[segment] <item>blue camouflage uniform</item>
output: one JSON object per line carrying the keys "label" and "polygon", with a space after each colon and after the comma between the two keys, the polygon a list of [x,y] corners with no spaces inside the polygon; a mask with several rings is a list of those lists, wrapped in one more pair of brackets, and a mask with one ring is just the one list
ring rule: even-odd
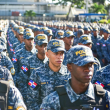
{"label": "blue camouflage uniform", "polygon": [[[101,39],[101,36],[97,34],[97,36],[92,35],[91,38],[93,43],[92,48],[93,54],[96,55],[97,55],[97,50],[96,52],[97,45],[97,41]],[[95,28],[92,30],[96,31],[99,29]]]}
{"label": "blue camouflage uniform", "polygon": [[[81,94],[80,95],[75,93],[70,84],[69,82],[69,80],[65,86],[65,88],[67,92],[67,94],[69,98],[71,103],[73,103],[79,99],[83,101],[84,100],[88,100],[95,99],[94,94],[94,88],[92,84],[93,83],[90,83],[88,88],[85,93]],[[43,103],[41,104],[40,108],[43,108],[39,110],[61,110],[60,102],[58,93],[55,91],[53,92],[43,99]],[[106,94],[105,92],[106,98],[109,99],[105,101],[107,101],[107,103],[108,103],[110,99],[110,92],[109,92],[105,90]],[[97,110],[99,110],[98,108]],[[110,108],[108,109],[109,110]]]}
{"label": "blue camouflage uniform", "polygon": [[23,101],[23,99],[20,92],[19,91],[15,86],[11,85],[10,84],[10,88],[8,94],[8,99],[7,103],[8,109],[6,110],[27,110],[27,109]]}
{"label": "blue camouflage uniform", "polygon": [[[54,91],[54,87],[60,85],[65,85],[67,80],[68,80],[69,77],[70,79],[70,73],[68,71],[66,66],[62,65],[59,71],[57,72],[52,71],[49,67],[49,62],[48,62],[43,65],[43,66],[36,69],[31,73],[30,80],[28,84],[29,85],[30,85],[28,89],[27,98],[27,105],[29,110],[38,110],[40,106],[41,102],[42,104],[42,99],[49,94]],[[48,44],[47,49],[48,51],[48,49],[54,51],[52,52],[64,51],[64,42],[61,40],[51,40]]]}
{"label": "blue camouflage uniform", "polygon": [[[12,61],[14,65],[15,71],[15,77],[14,81],[16,82],[16,80],[18,80],[17,83],[19,83],[19,79],[18,77],[19,75],[20,69],[25,69],[23,70],[27,69],[23,66],[22,65],[23,62],[25,62],[25,60],[28,56],[29,57],[35,53],[36,53],[36,50],[34,46],[33,49],[31,51],[27,51],[25,48],[25,45],[24,48],[21,49],[15,52],[15,54],[13,56]],[[32,33],[29,35],[23,36],[27,39],[34,38],[34,35]],[[18,79],[16,79],[17,77]]]}
{"label": "blue camouflage uniform", "polygon": [[110,38],[108,38],[104,43],[103,41],[102,48],[102,53],[104,57],[104,58],[107,62],[109,65],[110,59]]}
{"label": "blue camouflage uniform", "polygon": [[11,74],[9,70],[6,68],[0,65],[0,80],[4,80],[7,81],[12,85],[14,85],[14,82]]}
{"label": "blue camouflage uniform", "polygon": [[102,84],[104,88],[105,89],[109,91],[110,91],[110,74],[109,76],[110,68],[110,64],[106,66],[105,66],[99,70],[97,72],[94,76],[92,82],[93,83],[101,82],[99,83]]}
{"label": "blue camouflage uniform", "polygon": [[[27,68],[27,71],[22,69],[19,74],[19,86],[20,88],[19,89],[23,96],[24,97],[25,97],[27,90],[27,86],[29,79],[29,78],[31,74],[34,69],[42,66],[48,61],[48,59],[46,56],[44,60],[40,60],[37,56],[36,52],[35,54],[31,56],[26,58],[25,61],[26,62],[22,62],[21,67],[24,66]],[[35,44],[39,45],[39,46],[43,44],[44,43],[46,43],[47,45],[48,41],[47,36],[44,34],[40,34],[36,36],[34,40],[35,40]],[[23,79],[25,80],[22,80]]]}
{"label": "blue camouflage uniform", "polygon": [[[67,56],[67,64],[70,63],[72,63],[79,66],[83,66],[91,62],[97,62],[94,59],[92,52],[88,47],[80,45],[78,45],[73,47],[68,51]],[[96,92],[94,92],[94,87],[92,83],[90,82],[89,81],[88,88],[85,90],[86,91],[80,94],[77,94],[73,89],[71,81],[73,79],[70,79],[64,87],[64,88],[66,91],[66,92],[71,104],[73,104],[78,100],[80,100],[82,102],[86,100],[87,101],[91,100],[95,100],[95,96]],[[60,98],[57,91],[55,91],[53,92],[44,98],[42,103],[40,107],[41,109],[39,110],[61,110],[60,99]],[[109,107],[108,102],[109,104],[110,98],[110,92],[109,92],[105,90],[103,91],[105,91],[105,95],[106,99],[105,100],[107,104],[107,107]],[[69,106],[71,108],[69,105],[68,109],[65,110],[69,110]],[[84,51],[82,52],[78,53],[80,52],[78,51]],[[110,108],[108,109],[106,110],[109,110]],[[93,110],[95,109],[94,107]],[[77,110],[79,110],[78,108]],[[97,110],[99,110],[98,108]],[[79,109],[79,106],[78,107]]]}

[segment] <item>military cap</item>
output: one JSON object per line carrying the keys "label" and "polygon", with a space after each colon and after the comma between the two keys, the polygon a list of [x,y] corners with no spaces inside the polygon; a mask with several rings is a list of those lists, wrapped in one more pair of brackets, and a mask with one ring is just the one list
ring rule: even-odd
{"label": "military cap", "polygon": [[104,33],[110,34],[110,30],[108,29],[104,29]]}
{"label": "military cap", "polygon": [[35,31],[39,31],[40,29],[38,26],[33,29]]}
{"label": "military cap", "polygon": [[67,30],[66,32],[65,30],[64,37],[70,37],[71,36],[76,37],[73,33],[72,31]]}
{"label": "military cap", "polygon": [[52,30],[50,29],[46,29],[48,30],[44,30],[44,34],[46,34],[48,36],[52,36],[53,34],[52,35]]}
{"label": "military cap", "polygon": [[21,29],[17,31],[19,35],[20,34],[24,34],[24,29]]}
{"label": "military cap", "polygon": [[78,29],[83,29],[83,26],[82,25],[78,25]]}
{"label": "military cap", "polygon": [[84,30],[82,29],[78,29],[77,34],[81,34],[80,35],[84,34]]}
{"label": "military cap", "polygon": [[58,30],[56,33],[55,38],[56,36],[59,40],[60,39],[64,37],[64,31],[62,30]]}
{"label": "military cap", "polygon": [[39,31],[41,31],[41,32],[49,28],[45,27],[41,27]]}
{"label": "military cap", "polygon": [[84,30],[86,31],[90,31],[89,27],[86,27],[85,25]]}
{"label": "military cap", "polygon": [[91,37],[88,35],[85,34],[83,35],[79,38],[79,43],[85,44],[90,43],[92,43]]}
{"label": "military cap", "polygon": [[93,31],[98,31],[98,29],[99,28],[95,27],[94,26]]}
{"label": "military cap", "polygon": [[96,62],[97,63],[95,59],[94,58],[92,51],[89,47],[81,45],[78,45],[73,47],[67,52],[66,56],[68,58],[66,60],[68,65],[68,63],[72,63],[79,66],[83,66],[91,62]]}
{"label": "military cap", "polygon": [[35,44],[40,45],[45,44],[43,43],[48,43],[48,40],[47,35],[43,34],[39,34],[34,38]]}
{"label": "military cap", "polygon": [[26,32],[25,34],[24,32],[23,38],[25,39],[29,39],[33,38],[34,40],[34,33],[32,32]]}
{"label": "military cap", "polygon": [[63,40],[53,39],[51,40],[50,40],[47,46],[47,50],[50,50],[55,53],[56,52],[61,51],[65,51],[65,45]]}
{"label": "military cap", "polygon": [[32,29],[28,28],[25,28],[24,33],[28,32],[32,32]]}

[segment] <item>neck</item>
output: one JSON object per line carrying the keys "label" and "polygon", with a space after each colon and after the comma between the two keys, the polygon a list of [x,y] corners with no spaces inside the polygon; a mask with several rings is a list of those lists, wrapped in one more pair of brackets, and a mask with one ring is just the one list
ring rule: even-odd
{"label": "neck", "polygon": [[75,78],[71,78],[71,86],[75,93],[77,94],[81,94],[85,92],[86,91],[89,84],[90,83],[83,83],[76,81],[76,79]]}
{"label": "neck", "polygon": [[49,67],[52,71],[57,72],[60,70],[61,66],[58,66],[58,67],[54,65],[50,62],[49,63]]}
{"label": "neck", "polygon": [[41,55],[42,54],[37,53],[37,57],[41,60],[44,60],[45,58],[45,54]]}
{"label": "neck", "polygon": [[65,48],[67,51],[73,46],[70,45],[65,44]]}
{"label": "neck", "polygon": [[108,37],[104,36],[104,40],[107,40]]}
{"label": "neck", "polygon": [[25,49],[28,51],[31,51],[33,47],[29,48],[26,46],[25,45]]}

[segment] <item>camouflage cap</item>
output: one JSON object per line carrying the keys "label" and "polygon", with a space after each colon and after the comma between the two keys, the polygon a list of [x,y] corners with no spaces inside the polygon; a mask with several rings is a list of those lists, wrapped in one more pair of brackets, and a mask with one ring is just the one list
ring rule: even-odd
{"label": "camouflage cap", "polygon": [[43,43],[48,43],[47,35],[43,34],[39,34],[34,38],[35,44],[40,45],[45,44]]}
{"label": "camouflage cap", "polygon": [[79,38],[79,42],[78,43],[86,44],[89,43],[93,43],[90,36],[85,34],[83,35]]}
{"label": "camouflage cap", "polygon": [[40,29],[38,26],[33,29],[35,31],[39,31]]}
{"label": "camouflage cap", "polygon": [[50,29],[46,29],[48,30],[44,30],[44,34],[46,34],[48,36],[52,36],[53,34],[52,35],[52,30]]}
{"label": "camouflage cap", "polygon": [[28,32],[32,32],[32,29],[28,28],[25,28],[24,33]]}
{"label": "camouflage cap", "polygon": [[93,31],[98,31],[98,29],[99,28],[95,27],[94,26]]}
{"label": "camouflage cap", "polygon": [[19,34],[24,34],[24,29],[21,29],[17,31]]}
{"label": "camouflage cap", "polygon": [[65,45],[63,41],[64,40],[53,39],[51,40],[50,40],[47,46],[47,50],[50,50],[55,53],[56,52],[61,51],[65,51]]}
{"label": "camouflage cap", "polygon": [[104,29],[104,33],[110,34],[110,30],[108,29]]}
{"label": "camouflage cap", "polygon": [[84,30],[86,31],[90,31],[89,27],[86,27],[85,25]]}
{"label": "camouflage cap", "polygon": [[59,29],[56,33],[55,37],[57,37],[59,39],[64,38],[64,31],[60,30]]}
{"label": "camouflage cap", "polygon": [[76,37],[73,33],[72,31],[67,30],[66,32],[65,30],[64,37],[70,37],[71,36]]}
{"label": "camouflage cap", "polygon": [[66,59],[67,63],[68,65],[68,63],[72,63],[79,66],[83,66],[91,62],[96,62],[97,63],[95,59],[94,58],[92,51],[89,47],[81,45],[77,45],[73,47],[67,52],[66,58],[68,59]]}
{"label": "camouflage cap", "polygon": [[25,34],[24,32],[23,38],[25,39],[29,39],[33,38],[34,40],[34,33],[32,32],[26,32]]}

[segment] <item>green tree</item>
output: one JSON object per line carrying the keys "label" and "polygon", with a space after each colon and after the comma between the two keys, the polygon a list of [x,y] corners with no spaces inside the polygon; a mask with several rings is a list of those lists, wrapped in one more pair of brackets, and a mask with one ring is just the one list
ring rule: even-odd
{"label": "green tree", "polygon": [[[58,0],[58,2],[54,4],[56,4],[56,5],[60,4],[64,6],[67,6],[68,2],[71,3],[70,8],[69,6],[69,10],[67,14],[67,20],[68,20],[69,15],[71,11],[71,8],[75,6],[78,8],[83,8],[85,4],[84,0]],[[56,0],[51,0],[54,1]]]}
{"label": "green tree", "polygon": [[100,12],[104,14],[108,13],[107,12],[107,11],[104,6],[105,5],[100,4],[99,6],[98,3],[94,3],[89,9],[89,12],[92,13],[96,13]]}
{"label": "green tree", "polygon": [[106,0],[93,0],[93,3],[103,4],[103,6]]}
{"label": "green tree", "polygon": [[26,9],[26,13],[25,11],[24,16],[29,17],[35,17],[36,15],[36,13],[32,10],[27,11]]}

